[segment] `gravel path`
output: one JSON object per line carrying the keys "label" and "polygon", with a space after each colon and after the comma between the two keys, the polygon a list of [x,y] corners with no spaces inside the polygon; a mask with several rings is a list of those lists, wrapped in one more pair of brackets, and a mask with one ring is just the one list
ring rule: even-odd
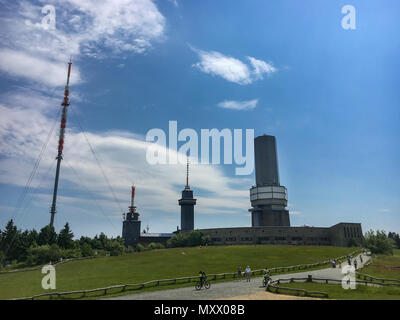
{"label": "gravel path", "polygon": [[[268,293],[262,285],[263,277],[253,277],[250,282],[246,282],[246,280],[237,280],[219,283],[211,283],[211,288],[207,290],[205,289],[195,290],[193,286],[182,288],[139,293],[109,298],[106,300],[203,300],[226,299],[235,299],[242,300],[253,296],[255,299],[273,299],[274,294]],[[319,278],[342,279],[341,269],[338,267],[288,274],[284,274],[273,276],[272,279],[297,277],[302,278],[306,277],[311,274],[314,277]],[[370,258],[367,256],[363,255],[363,260],[365,264]],[[358,256],[358,267],[362,267]],[[289,299],[296,298],[291,296],[285,296]]]}

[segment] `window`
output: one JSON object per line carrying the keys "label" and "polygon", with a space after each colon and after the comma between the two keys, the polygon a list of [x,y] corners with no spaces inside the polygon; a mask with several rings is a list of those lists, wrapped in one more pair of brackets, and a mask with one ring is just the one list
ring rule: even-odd
{"label": "window", "polygon": [[300,241],[304,239],[301,237],[292,237],[291,240],[294,241]]}
{"label": "window", "polygon": [[286,240],[286,237],[275,237],[275,240],[278,241],[282,241]]}

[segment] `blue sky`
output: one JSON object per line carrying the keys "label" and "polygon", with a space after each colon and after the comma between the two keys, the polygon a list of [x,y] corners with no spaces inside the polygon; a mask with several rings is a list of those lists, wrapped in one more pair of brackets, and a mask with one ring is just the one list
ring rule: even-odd
{"label": "blue sky", "polygon": [[[130,184],[137,185],[137,204],[143,226],[149,225],[150,232],[171,232],[180,224],[180,209],[177,202],[185,182],[185,165],[149,165],[146,161],[146,133],[155,127],[167,131],[169,120],[178,120],[178,129],[191,128],[200,133],[200,129],[254,129],[256,136],[266,133],[277,137],[281,185],[287,186],[292,225],[330,226],[340,222],[362,222],[363,230],[376,229],[400,232],[399,212],[400,208],[399,93],[398,89],[400,40],[398,36],[400,3],[393,1],[351,0],[259,1],[121,0],[97,2],[93,0],[0,1],[0,136],[0,229],[13,216],[20,227],[39,229],[48,223],[55,166],[58,125],[54,131],[26,196],[20,197],[45,140],[58,115],[66,77],[66,63],[72,56],[71,102],[61,175],[55,228],[61,228],[68,220],[76,236],[104,233],[115,236],[122,233],[121,213],[129,206]],[[254,182],[254,175],[236,177],[233,165],[192,165],[190,183],[199,201],[195,209],[195,226],[199,228],[249,226],[249,189]],[[356,10],[356,30],[342,29],[342,6],[351,4]],[[41,20],[45,15],[41,11],[45,5],[53,5],[56,11],[56,29],[44,30]],[[111,190],[88,147],[87,139],[92,146],[111,185]]]}

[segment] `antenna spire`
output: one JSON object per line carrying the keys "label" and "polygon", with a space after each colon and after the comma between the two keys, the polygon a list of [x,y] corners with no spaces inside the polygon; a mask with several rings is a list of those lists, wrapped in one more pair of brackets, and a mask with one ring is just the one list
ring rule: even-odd
{"label": "antenna spire", "polygon": [[131,195],[131,206],[129,208],[131,213],[135,213],[136,209],[135,211],[136,207],[134,206],[135,190],[135,186],[130,187],[132,188]]}
{"label": "antenna spire", "polygon": [[187,156],[187,165],[186,180],[186,188],[190,189],[188,188],[190,188],[189,185],[189,156]]}

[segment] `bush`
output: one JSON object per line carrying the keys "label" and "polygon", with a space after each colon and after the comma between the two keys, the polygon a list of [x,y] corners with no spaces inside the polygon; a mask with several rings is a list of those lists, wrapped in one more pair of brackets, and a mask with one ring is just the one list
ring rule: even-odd
{"label": "bush", "polygon": [[369,249],[372,253],[377,254],[393,254],[394,245],[394,241],[392,239],[388,238],[385,232],[384,231],[380,231],[378,230],[375,235],[374,231],[371,230],[365,234],[365,247]]}
{"label": "bush", "polygon": [[30,265],[38,265],[45,264],[51,262],[55,262],[59,261],[62,256],[62,252],[60,248],[55,244],[50,245],[34,246],[33,246],[28,249],[27,260],[27,264]]}
{"label": "bush", "polygon": [[165,248],[164,245],[163,245],[160,243],[155,243],[153,242],[151,243],[146,247],[150,250],[158,249],[162,249]]}
{"label": "bush", "polygon": [[109,249],[110,255],[113,256],[118,256],[123,254],[124,248],[122,244],[117,241],[113,241],[108,249]]}
{"label": "bush", "polygon": [[66,250],[62,250],[62,258],[65,259],[81,258],[82,257],[82,253],[80,249],[64,249]]}
{"label": "bush", "polygon": [[187,245],[187,236],[186,236],[182,233],[178,233],[171,237],[167,242],[168,247],[186,247]]}
{"label": "bush", "polygon": [[127,246],[129,247],[125,247],[125,253],[128,253],[129,254],[134,252],[135,251],[133,247],[131,246]]}
{"label": "bush", "polygon": [[136,251],[141,252],[145,251],[145,247],[139,243],[139,244],[136,245]]}
{"label": "bush", "polygon": [[190,247],[211,244],[211,240],[210,236],[204,236],[204,235],[201,231],[197,230],[193,230],[188,234],[180,233],[176,234],[170,239],[167,242],[167,246],[170,247],[185,247],[189,246]]}
{"label": "bush", "polygon": [[88,257],[93,256],[95,255],[94,251],[91,246],[87,243],[83,243],[81,246],[80,252],[81,251],[83,257]]}

